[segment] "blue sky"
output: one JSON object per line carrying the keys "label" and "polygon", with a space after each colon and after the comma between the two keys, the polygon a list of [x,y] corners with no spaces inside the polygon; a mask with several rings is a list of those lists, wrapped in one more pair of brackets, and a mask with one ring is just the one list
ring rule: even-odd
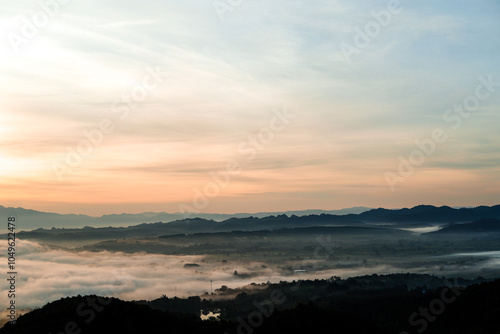
{"label": "blue sky", "polygon": [[[46,1],[0,2],[0,141],[0,180],[2,205],[26,207],[43,210],[96,214],[116,212],[179,211],[182,204],[196,211],[213,212],[269,211],[316,208],[333,209],[358,205],[400,207],[420,204],[459,205],[498,204],[500,185],[498,143],[500,88],[495,86],[491,93],[453,130],[454,123],[443,119],[446,110],[474,95],[481,78],[500,82],[499,50],[500,4],[496,1],[401,1],[396,14],[389,11],[391,1],[232,1],[231,11],[217,12],[215,5],[229,6],[227,1],[119,1],[102,2]],[[401,173],[401,157],[407,160],[417,148],[415,141],[428,139],[435,128],[446,131],[446,138],[410,173]],[[251,137],[264,133],[275,116],[285,109],[292,117],[283,130],[272,132],[272,141],[258,142],[252,159],[238,151]],[[161,79],[124,117],[112,107],[152,77],[148,70],[156,69]],[[375,32],[363,48],[348,58],[342,51],[342,43],[354,46],[358,29],[366,33],[366,25],[378,25],[372,13],[390,13],[390,22]],[[225,172],[228,161],[237,161],[241,170],[226,182],[217,184],[210,175]],[[97,133],[103,120],[111,120],[113,129],[87,147],[84,131]],[[77,152],[79,145],[84,149],[69,166],[69,152]],[[26,35],[26,24],[39,25],[38,32]],[[44,13],[42,3],[52,9],[52,16]]]}

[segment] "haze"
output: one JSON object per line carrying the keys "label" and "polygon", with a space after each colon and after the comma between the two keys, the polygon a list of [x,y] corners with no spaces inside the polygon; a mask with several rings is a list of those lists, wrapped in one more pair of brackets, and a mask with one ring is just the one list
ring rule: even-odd
{"label": "haze", "polygon": [[[245,1],[222,12],[210,1],[160,1],[107,3],[91,0],[84,3],[69,1],[55,9],[47,24],[41,21],[35,33],[24,26],[42,10],[38,1],[0,2],[1,49],[0,150],[0,202],[4,205],[54,212],[99,215],[108,213],[158,211],[177,212],[193,208],[198,212],[234,213],[302,209],[337,209],[356,206],[396,208],[425,204],[458,206],[497,205],[499,188],[498,121],[500,71],[498,63],[500,19],[500,4],[493,0],[426,3],[415,1],[396,4],[377,32],[375,13],[389,10],[389,2],[305,1]],[[419,147],[414,141],[433,141],[424,156],[414,155],[418,165],[402,177],[400,158],[408,160]],[[355,36],[370,23],[374,26],[369,38],[362,41]],[[238,170],[226,181],[228,166]],[[443,130],[437,142],[432,135],[435,129]],[[218,185],[211,176],[211,172],[221,177]],[[457,105],[467,105],[469,110],[452,108]]]}

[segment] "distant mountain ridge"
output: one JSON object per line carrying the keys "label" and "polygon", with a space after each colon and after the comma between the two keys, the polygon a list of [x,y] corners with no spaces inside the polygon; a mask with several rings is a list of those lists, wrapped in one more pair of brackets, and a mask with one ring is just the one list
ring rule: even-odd
{"label": "distant mountain ridge", "polygon": [[458,224],[453,224],[445,227],[437,231],[427,233],[427,236],[432,237],[440,237],[448,235],[453,235],[453,237],[457,237],[457,235],[461,235],[468,238],[472,234],[487,234],[491,236],[495,234],[500,234],[500,219],[489,218],[485,218],[470,223]]}
{"label": "distant mountain ridge", "polygon": [[[284,227],[296,227],[298,222],[301,226],[349,224],[374,224],[387,225],[396,224],[401,227],[422,227],[439,225],[443,226],[458,223],[469,223],[481,219],[500,219],[500,205],[490,206],[481,206],[473,208],[453,208],[446,206],[437,207],[429,205],[420,205],[412,208],[394,209],[371,209],[360,207],[348,209],[327,211],[321,210],[290,211],[277,213],[267,212],[252,214],[245,213],[233,214],[198,214],[194,217],[187,219],[183,214],[177,213],[172,214],[166,213],[117,214],[94,217],[84,215],[47,213],[20,208],[6,208],[0,205],[0,216],[15,216],[18,221],[18,230],[33,230],[41,228],[48,229],[53,227],[66,229],[90,227],[121,227],[155,223],[159,222],[168,223],[172,229],[176,226],[185,226],[187,221],[191,224],[190,228],[197,226],[201,229],[195,232],[202,232],[213,229],[207,226],[206,220],[218,226],[217,231],[237,230],[249,224],[258,224],[258,229]],[[184,233],[185,229],[181,229],[177,233]],[[359,213],[347,213],[353,211]],[[223,225],[224,229],[218,229]],[[246,227],[252,230],[256,228]]]}
{"label": "distant mountain ridge", "polygon": [[[30,231],[21,231],[18,236],[30,239],[45,240],[45,241],[61,239],[72,240],[100,240],[122,238],[132,238],[155,237],[166,235],[172,235],[202,233],[212,233],[238,231],[258,231],[282,229],[292,229],[310,227],[335,227],[380,228],[389,227],[394,229],[427,227],[431,225],[436,226],[441,226],[453,228],[468,228],[467,232],[484,229],[482,221],[487,219],[489,229],[500,216],[500,205],[492,207],[482,207],[466,209],[453,209],[448,207],[418,206],[411,209],[388,210],[384,209],[375,209],[360,214],[336,215],[325,214],[301,216],[292,215],[288,216],[284,214],[259,218],[255,217],[237,218],[233,217],[222,221],[209,220],[201,218],[185,219],[167,222],[144,223],[127,227],[99,227],[67,228],[37,229]],[[456,223],[458,227],[454,227]]]}
{"label": "distant mountain ridge", "polygon": [[180,220],[187,218],[200,218],[217,221],[222,221],[231,218],[243,218],[252,217],[263,218],[269,216],[284,214],[302,216],[316,214],[332,214],[336,215],[357,214],[364,212],[371,209],[366,207],[356,207],[337,210],[312,210],[273,212],[245,213],[228,214],[206,213],[186,213],[146,212],[138,214],[129,214],[125,213],[104,215],[100,217],[95,217],[79,214],[61,214],[45,212],[22,208],[5,207],[0,205],[0,217],[5,217],[12,216],[17,218],[18,222],[17,230],[32,230],[40,228],[82,228],[86,226],[99,227],[124,227],[143,223],[166,222],[164,223]]}
{"label": "distant mountain ridge", "polygon": [[429,205],[420,205],[409,209],[405,208],[397,210],[392,210],[380,208],[367,211],[356,216],[358,220],[374,222],[378,222],[401,223],[399,222],[413,223],[417,222],[421,223],[430,222],[434,223],[438,222],[443,223],[457,223],[470,222],[484,218],[500,218],[500,205],[492,206],[481,206],[473,208],[461,208],[455,209],[448,206],[437,207]]}

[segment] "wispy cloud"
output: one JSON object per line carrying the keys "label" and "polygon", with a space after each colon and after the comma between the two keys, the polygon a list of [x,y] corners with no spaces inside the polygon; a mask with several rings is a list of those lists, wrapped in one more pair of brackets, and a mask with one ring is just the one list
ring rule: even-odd
{"label": "wispy cloud", "polygon": [[107,23],[105,26],[107,27],[114,28],[119,27],[117,28],[124,27],[133,27],[137,26],[150,25],[159,23],[159,22],[158,18],[154,20],[143,20],[123,21]]}
{"label": "wispy cloud", "polygon": [[[7,205],[14,205],[24,196],[23,205],[41,209],[40,198],[28,195],[51,190],[48,196],[55,203],[73,201],[74,208],[88,209],[92,196],[96,204],[127,198],[127,203],[153,201],[160,212],[188,199],[193,188],[205,184],[207,171],[220,168],[228,159],[238,158],[237,145],[268,122],[271,108],[286,105],[300,113],[300,117],[253,161],[245,166],[245,174],[214,202],[212,209],[230,206],[232,194],[252,196],[259,186],[265,194],[281,188],[284,181],[300,198],[302,186],[307,188],[301,208],[317,207],[315,197],[341,192],[347,195],[325,205],[324,209],[358,205],[393,207],[400,203],[409,206],[421,203],[416,198],[425,196],[436,179],[427,174],[420,184],[397,195],[371,193],[384,182],[379,172],[392,168],[398,155],[409,150],[415,138],[422,138],[440,124],[443,111],[472,90],[479,75],[493,74],[500,81],[497,57],[499,46],[495,33],[499,29],[498,4],[487,0],[471,3],[460,0],[460,5],[402,2],[403,9],[351,63],[346,62],[339,45],[354,38],[356,26],[361,29],[374,17],[370,12],[384,10],[387,5],[364,1],[353,2],[321,1],[313,6],[308,1],[245,1],[221,22],[211,3],[160,1],[104,3],[93,0],[84,4],[73,2],[61,8],[55,17],[15,54],[7,33],[22,34],[24,16],[29,20],[41,7],[27,1],[0,4],[0,64],[2,97],[0,101],[0,161],[4,161],[0,185],[19,184],[18,193],[0,194],[0,200]],[[445,171],[462,158],[461,168],[478,178],[494,161],[482,153],[495,148],[499,98],[497,93],[485,103],[462,129],[429,162],[428,167]],[[85,138],[81,132],[96,127],[103,118],[116,120],[115,128],[62,186],[50,168],[51,162],[65,158],[67,147],[74,147]],[[157,66],[167,73],[161,85],[124,120],[119,121],[111,106],[140,83],[148,66]],[[479,193],[480,189],[471,185],[471,189],[454,198],[456,205],[496,204],[495,196],[478,204],[466,194]],[[262,196],[262,203],[252,202],[252,208],[237,206],[244,211],[260,211],[265,204],[284,206],[283,196],[278,201],[272,196]],[[473,149],[468,146],[478,138],[489,138]],[[435,204],[444,204],[445,197],[435,197]],[[53,185],[38,189],[36,182]],[[176,189],[166,194],[160,186]],[[454,157],[456,151],[463,151],[460,159]]]}

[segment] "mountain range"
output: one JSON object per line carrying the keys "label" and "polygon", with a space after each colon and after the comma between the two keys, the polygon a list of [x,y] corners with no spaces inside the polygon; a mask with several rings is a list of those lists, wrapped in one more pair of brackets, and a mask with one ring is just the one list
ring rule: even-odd
{"label": "mountain range", "polygon": [[[161,222],[170,224],[169,229],[174,229],[175,226],[184,225],[189,221],[191,230],[197,225],[202,230],[195,229],[195,232],[237,230],[241,229],[256,230],[251,224],[259,224],[257,229],[282,227],[288,224],[303,226],[319,225],[358,224],[382,224],[387,225],[396,224],[400,227],[412,227],[439,226],[457,223],[468,223],[479,219],[500,218],[500,205],[490,206],[481,206],[473,208],[454,208],[446,206],[419,205],[412,208],[392,209],[357,207],[339,210],[312,210],[277,212],[222,214],[203,213],[195,214],[168,213],[162,212],[157,213],[149,212],[137,214],[114,214],[95,217],[84,215],[49,213],[26,209],[0,206],[0,216],[11,216],[16,217],[18,230],[29,230],[55,228],[77,229],[85,227],[123,227],[135,225]],[[185,233],[184,228],[177,233]],[[285,217],[291,220],[284,221]],[[273,217],[282,217],[277,219]],[[202,225],[198,225],[203,221]]]}
{"label": "mountain range", "polygon": [[230,218],[239,218],[254,217],[261,218],[269,216],[282,214],[302,216],[307,215],[331,214],[335,215],[358,214],[371,209],[364,207],[356,207],[337,210],[311,210],[276,212],[242,213],[228,214],[206,213],[177,213],[155,212],[147,212],[136,214],[126,214],[128,213],[104,215],[97,217],[79,214],[61,214],[37,211],[29,209],[21,208],[5,207],[0,205],[0,217],[16,217],[18,230],[31,230],[41,228],[81,228],[86,226],[99,227],[121,227],[134,225],[143,223],[168,222],[194,217],[217,221],[226,220]]}
{"label": "mountain range", "polygon": [[354,234],[366,233],[373,234],[378,231],[401,230],[410,230],[434,226],[440,226],[440,231],[426,234],[433,236],[459,233],[466,235],[473,232],[484,233],[498,232],[500,228],[500,206],[454,209],[449,207],[438,207],[421,205],[410,209],[389,210],[385,209],[374,209],[358,214],[336,215],[322,213],[302,216],[281,214],[268,216],[263,218],[253,217],[238,218],[234,217],[221,221],[210,219],[198,218],[184,219],[167,222],[144,223],[125,227],[94,227],[86,226],[82,228],[40,228],[29,231],[21,231],[18,235],[25,238],[48,241],[61,239],[78,241],[119,239],[132,238],[146,238],[173,235],[190,235],[204,233],[225,233],[238,231],[247,232],[298,229],[302,231],[313,228],[343,228],[342,232],[347,228]]}

